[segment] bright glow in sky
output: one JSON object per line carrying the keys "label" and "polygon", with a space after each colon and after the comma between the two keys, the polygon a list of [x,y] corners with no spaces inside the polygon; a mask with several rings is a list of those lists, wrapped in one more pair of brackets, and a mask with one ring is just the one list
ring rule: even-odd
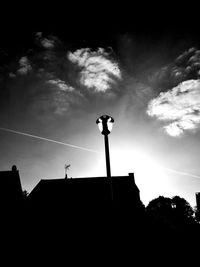
{"label": "bright glow in sky", "polygon": [[[185,42],[184,47],[180,46],[180,40],[170,46],[168,42],[150,40],[144,36],[144,40],[128,34],[110,39],[119,41],[110,44],[102,42],[94,44],[93,36],[91,42],[71,45],[71,40],[38,32],[32,36],[27,45],[31,47],[23,47],[23,42],[19,40],[20,44],[10,51],[3,53],[0,48],[0,55],[4,60],[0,68],[0,149],[1,153],[0,170],[8,170],[14,164],[18,167],[23,188],[30,192],[41,179],[50,179],[63,178],[65,173],[64,166],[70,163],[69,177],[92,177],[105,176],[106,172],[103,137],[99,131],[95,121],[102,115],[107,114],[113,117],[115,121],[112,132],[109,137],[110,143],[111,173],[115,176],[126,176],[132,171],[135,175],[135,181],[140,191],[141,199],[145,205],[151,200],[161,195],[168,197],[176,195],[183,197],[194,206],[195,202],[195,193],[200,191],[200,168],[199,164],[200,122],[200,50]],[[31,43],[35,35],[35,42]]]}
{"label": "bright glow in sky", "polygon": [[[113,149],[110,151],[111,171],[112,176],[125,176],[132,172],[135,174],[135,181],[140,191],[141,199],[145,205],[148,204],[149,200],[157,197],[160,195],[169,195],[170,190],[173,197],[172,186],[169,180],[166,175],[165,171],[160,167],[158,163],[154,161],[151,157],[142,152],[138,151],[124,149]],[[106,168],[104,152],[100,157],[97,165],[94,170],[94,172],[104,176],[106,175]]]}

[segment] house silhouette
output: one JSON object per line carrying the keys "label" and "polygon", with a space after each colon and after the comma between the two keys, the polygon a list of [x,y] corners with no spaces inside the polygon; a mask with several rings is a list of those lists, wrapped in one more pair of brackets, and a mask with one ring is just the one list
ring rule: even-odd
{"label": "house silhouette", "polygon": [[[118,236],[128,230],[126,234],[130,236],[130,231],[134,226],[141,227],[142,215],[144,211],[144,206],[141,201],[139,189],[135,183],[134,174],[130,172],[128,176],[115,176],[110,179],[106,177],[99,177],[48,179],[42,179],[35,187],[26,198],[24,198],[20,180],[19,172],[16,166],[13,166],[11,171],[0,171],[1,187],[0,202],[2,214],[5,219],[4,229],[9,233],[11,239],[16,235],[18,239],[21,234],[29,233],[31,239],[50,238],[59,241],[64,238],[71,242],[76,239],[80,241],[89,238],[91,242],[113,235],[118,231]],[[107,227],[112,224],[112,227]]]}
{"label": "house silhouette", "polygon": [[112,184],[110,179],[106,177],[74,178],[66,179],[67,178],[57,179],[42,179],[30,193],[28,196],[28,206],[30,207],[31,213],[34,218],[40,218],[40,220],[47,219],[47,221],[62,221],[66,223],[83,220],[88,221],[95,218],[97,221],[107,219],[116,216],[118,221],[128,218],[130,220],[133,216],[135,222],[140,216],[143,210],[143,205],[140,199],[140,193],[135,181],[133,172],[126,176],[116,176],[112,177]]}
{"label": "house silhouette", "polygon": [[[83,255],[90,258],[96,254],[97,259],[101,258],[105,258],[106,252],[114,248],[116,254],[120,254],[124,248],[128,247],[131,242],[131,247],[136,255],[140,248],[140,240],[143,240],[141,235],[146,236],[144,229],[143,218],[144,207],[140,199],[140,193],[135,181],[133,172],[126,176],[112,176],[112,181],[107,177],[64,178],[56,179],[42,179],[29,194],[27,198],[29,210],[27,222],[27,232],[32,233],[28,235],[32,243],[35,243],[43,248],[53,248],[52,254],[61,246],[64,251],[64,255],[68,257],[75,252],[76,259]],[[114,253],[112,258],[117,258]]]}
{"label": "house silhouette", "polygon": [[21,207],[23,199],[23,195],[21,183],[19,173],[16,166],[14,165],[13,164],[12,169],[13,170],[5,171],[0,171],[0,180],[1,184],[0,191],[0,204],[1,210],[5,211],[6,212],[14,212]]}

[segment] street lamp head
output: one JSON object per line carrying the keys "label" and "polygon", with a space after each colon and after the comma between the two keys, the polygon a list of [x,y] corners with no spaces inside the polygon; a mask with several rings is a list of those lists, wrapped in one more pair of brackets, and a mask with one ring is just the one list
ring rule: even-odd
{"label": "street lamp head", "polygon": [[111,116],[107,115],[103,115],[97,119],[96,122],[98,126],[101,133],[101,134],[106,135],[110,134],[110,132],[111,132],[114,121],[114,120]]}

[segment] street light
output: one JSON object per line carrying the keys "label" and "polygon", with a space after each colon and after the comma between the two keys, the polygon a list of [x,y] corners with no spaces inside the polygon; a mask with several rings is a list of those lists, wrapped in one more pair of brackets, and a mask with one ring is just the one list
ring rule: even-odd
{"label": "street light", "polygon": [[96,122],[98,125],[100,131],[103,136],[104,134],[105,148],[106,163],[107,173],[107,177],[111,177],[110,160],[109,152],[109,148],[108,133],[109,135],[112,129],[112,126],[114,122],[114,120],[111,116],[105,115],[103,115],[97,119]]}
{"label": "street light", "polygon": [[111,195],[111,199],[113,202],[113,190],[112,181],[110,165],[109,145],[108,136],[112,130],[112,126],[114,122],[114,120],[111,116],[105,115],[103,115],[97,119],[96,122],[102,135],[104,135],[105,147],[106,166],[107,172],[107,178],[108,176],[110,183]]}
{"label": "street light", "polygon": [[97,119],[96,122],[98,126],[101,133],[102,134],[104,135],[105,147],[106,164],[107,176],[110,182],[111,198],[112,203],[113,201],[113,189],[111,173],[110,168],[110,159],[109,148],[108,135],[111,133],[113,124],[114,123],[114,119],[110,116],[106,115],[103,115]]}

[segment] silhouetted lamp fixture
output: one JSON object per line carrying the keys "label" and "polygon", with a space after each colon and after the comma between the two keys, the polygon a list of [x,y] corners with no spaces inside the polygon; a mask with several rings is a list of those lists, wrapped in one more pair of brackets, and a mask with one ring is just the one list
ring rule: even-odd
{"label": "silhouetted lamp fixture", "polygon": [[97,119],[96,122],[102,135],[104,135],[105,145],[105,149],[106,163],[107,173],[107,177],[111,177],[110,161],[109,150],[109,145],[108,136],[110,133],[111,132],[114,121],[114,120],[111,116],[105,115],[103,115]]}

